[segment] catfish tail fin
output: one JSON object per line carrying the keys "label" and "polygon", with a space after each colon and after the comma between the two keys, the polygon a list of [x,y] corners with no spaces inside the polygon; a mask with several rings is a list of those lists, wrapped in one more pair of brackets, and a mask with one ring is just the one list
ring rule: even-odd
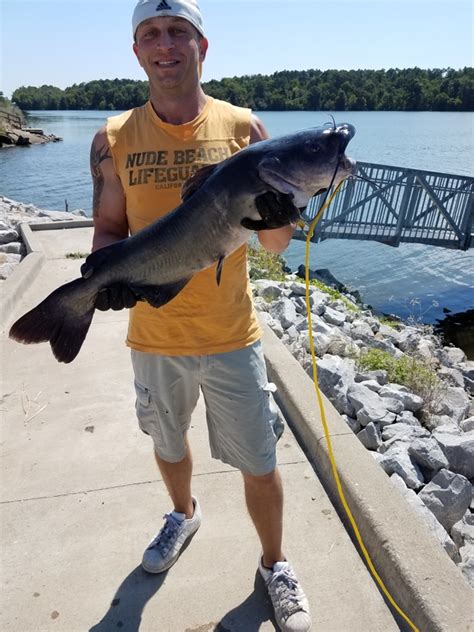
{"label": "catfish tail fin", "polygon": [[26,344],[36,343],[49,341],[54,355],[59,362],[70,363],[78,354],[89,329],[93,317],[96,292],[84,279],[80,278],[62,286],[53,292],[37,306],[17,320],[10,329],[9,336],[16,341]]}

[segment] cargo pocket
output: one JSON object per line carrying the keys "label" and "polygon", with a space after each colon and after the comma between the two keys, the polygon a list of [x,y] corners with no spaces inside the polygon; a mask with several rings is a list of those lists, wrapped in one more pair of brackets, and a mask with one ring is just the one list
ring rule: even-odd
{"label": "cargo pocket", "polygon": [[275,401],[273,394],[278,390],[274,383],[268,382],[261,388],[264,394],[265,408],[265,418],[272,431],[274,442],[273,440],[274,445],[282,436],[284,429],[284,424],[283,417],[280,410]]}
{"label": "cargo pocket", "polygon": [[159,429],[159,422],[154,405],[153,404],[150,390],[139,383],[135,381],[136,399],[135,407],[140,429],[146,434],[152,437],[155,443],[160,436]]}

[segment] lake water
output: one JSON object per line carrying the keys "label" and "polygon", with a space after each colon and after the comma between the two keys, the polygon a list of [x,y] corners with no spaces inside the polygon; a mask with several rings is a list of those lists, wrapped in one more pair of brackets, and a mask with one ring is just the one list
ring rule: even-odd
{"label": "lake water", "polygon": [[[474,308],[474,250],[464,252],[414,244],[402,244],[398,249],[373,242],[337,240],[329,240],[312,246],[311,268],[329,268],[334,275],[349,288],[358,289],[364,300],[378,310],[396,314],[405,318],[411,315],[427,323],[442,319],[446,309],[453,313],[461,313]],[[0,151],[0,194],[47,209],[64,210],[66,199],[70,210],[81,208],[90,214],[91,204],[91,187],[89,171],[89,151],[93,134],[113,112],[51,112],[32,112],[29,123],[62,137],[62,142],[24,148],[13,148]],[[474,175],[473,132],[474,115],[470,113],[336,112],[334,116],[337,122],[347,121],[355,125],[357,132],[347,153],[357,160],[465,175]],[[330,115],[320,112],[261,112],[260,116],[272,136],[328,122]],[[289,266],[294,269],[304,261],[304,243],[293,241],[285,254]]]}

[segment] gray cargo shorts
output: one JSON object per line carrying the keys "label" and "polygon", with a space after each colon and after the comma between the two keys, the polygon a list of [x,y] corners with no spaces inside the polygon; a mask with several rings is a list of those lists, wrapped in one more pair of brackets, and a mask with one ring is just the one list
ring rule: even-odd
{"label": "gray cargo shorts", "polygon": [[166,356],[132,350],[131,355],[135,375],[136,401],[136,410],[140,428],[153,439],[155,451],[160,458],[168,462],[179,462],[186,455],[185,436],[190,425],[191,417],[201,390],[205,401],[208,432],[212,457],[252,475],[264,475],[276,468],[276,444],[284,429],[283,419],[273,398],[274,385],[268,382],[261,341],[250,346],[236,351],[204,356]]}

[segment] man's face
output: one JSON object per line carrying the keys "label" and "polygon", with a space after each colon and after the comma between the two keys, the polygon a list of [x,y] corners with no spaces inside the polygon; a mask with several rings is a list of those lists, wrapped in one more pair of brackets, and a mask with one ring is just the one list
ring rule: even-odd
{"label": "man's face", "polygon": [[135,42],[133,48],[140,64],[146,72],[151,84],[164,89],[173,90],[190,86],[194,87],[199,79],[199,62],[203,61],[206,54],[208,43],[206,38],[201,37],[193,25],[183,18],[175,17],[154,17],[141,23],[136,32]]}

